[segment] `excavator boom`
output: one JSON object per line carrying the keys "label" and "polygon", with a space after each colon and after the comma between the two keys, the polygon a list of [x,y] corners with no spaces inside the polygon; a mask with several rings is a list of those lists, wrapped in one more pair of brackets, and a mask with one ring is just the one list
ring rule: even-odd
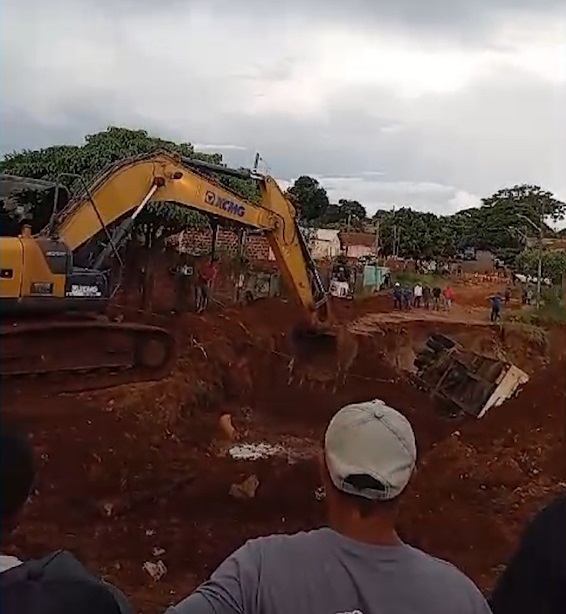
{"label": "excavator boom", "polygon": [[176,156],[165,151],[123,161],[99,177],[91,188],[62,212],[49,232],[55,231],[58,236],[73,252],[106,227],[110,227],[128,212],[137,213],[149,202],[169,202],[264,231],[279,267],[289,288],[303,307],[312,312],[324,304],[326,295],[295,219],[295,210],[272,177],[257,175],[260,193],[260,204],[245,199],[228,190],[213,179],[198,172],[200,168],[247,177],[251,174]]}

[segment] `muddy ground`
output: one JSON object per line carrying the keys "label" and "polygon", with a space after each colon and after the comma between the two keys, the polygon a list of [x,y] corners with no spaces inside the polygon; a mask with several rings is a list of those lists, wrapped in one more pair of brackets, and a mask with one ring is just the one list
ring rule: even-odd
{"label": "muddy ground", "polygon": [[[316,363],[315,369],[289,332],[301,313],[283,301],[270,300],[242,309],[229,308],[202,316],[188,314],[169,320],[181,350],[174,371],[161,381],[129,384],[101,391],[62,395],[45,394],[36,386],[3,390],[2,412],[27,425],[42,463],[38,483],[19,530],[12,537],[11,551],[25,558],[64,546],[125,591],[141,613],[157,612],[183,597],[228,554],[250,537],[272,532],[290,532],[322,524],[324,510],[314,494],[319,484],[316,454],[326,421],[344,403],[380,397],[409,416],[416,430],[421,457],[419,471],[404,505],[401,530],[406,540],[460,566],[486,591],[491,587],[527,519],[565,484],[564,445],[565,371],[563,330],[546,331],[509,324],[502,330],[488,324],[485,298],[493,288],[462,284],[456,288],[457,304],[451,314],[391,314],[389,297],[335,304],[336,318],[356,335],[355,347],[345,344],[341,366],[348,369],[344,383],[335,387],[336,363]],[[514,361],[532,376],[520,395],[478,421],[450,421],[441,417],[429,397],[409,384],[403,371],[411,366],[415,350],[432,331],[448,333],[472,349]],[[275,457],[253,461],[231,459],[217,421],[227,412],[244,442],[268,442],[279,447]],[[260,483],[253,498],[238,498],[231,487],[254,475]],[[144,563],[162,561],[168,572],[156,582],[143,567]],[[295,356],[292,380],[288,365]]]}

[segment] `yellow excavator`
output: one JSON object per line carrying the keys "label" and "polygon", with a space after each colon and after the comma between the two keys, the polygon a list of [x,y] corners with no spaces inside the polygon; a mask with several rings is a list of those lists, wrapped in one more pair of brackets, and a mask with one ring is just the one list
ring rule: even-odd
{"label": "yellow excavator", "polygon": [[[319,330],[330,336],[328,297],[297,222],[295,209],[272,177],[178,156],[169,152],[161,151],[121,161],[102,174],[89,187],[83,182],[82,193],[57,212],[57,195],[50,223],[35,236],[27,226],[19,236],[0,237],[0,306],[3,317],[1,331],[1,377],[36,376],[50,374],[107,372],[135,370],[136,378],[151,378],[170,363],[175,349],[174,338],[167,329],[144,324],[112,321],[99,315],[107,309],[112,293],[108,272],[108,261],[128,237],[137,218],[149,202],[169,202],[264,231],[288,287],[309,316],[310,330]],[[256,179],[260,196],[258,204],[242,198],[223,187],[209,173]],[[94,243],[88,266],[77,266],[77,253]]]}

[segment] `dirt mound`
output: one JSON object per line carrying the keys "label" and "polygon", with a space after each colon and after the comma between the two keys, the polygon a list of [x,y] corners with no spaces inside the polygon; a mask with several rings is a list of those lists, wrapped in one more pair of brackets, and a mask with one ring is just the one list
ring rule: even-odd
{"label": "dirt mound", "polygon": [[404,523],[406,530],[420,545],[455,563],[466,571],[485,588],[490,587],[502,562],[507,559],[527,519],[556,493],[566,488],[566,469],[564,465],[565,400],[564,377],[566,363],[562,359],[535,376],[521,394],[478,422],[473,422],[432,449],[423,462],[416,479],[411,500],[405,512]]}
{"label": "dirt mound", "polygon": [[[318,525],[323,521],[323,506],[316,496],[319,479],[315,454],[327,420],[343,404],[379,397],[405,413],[413,421],[423,461],[402,520],[405,538],[460,565],[487,588],[525,520],[564,481],[560,459],[563,452],[564,360],[545,366],[553,354],[533,332],[531,342],[515,329],[502,339],[495,327],[446,322],[377,322],[369,335],[360,335],[353,346],[345,343],[346,375],[339,386],[330,378],[306,377],[302,383],[289,381],[289,363],[295,355],[290,333],[298,312],[282,302],[268,300],[242,310],[232,309],[204,316],[184,315],[169,323],[182,350],[176,369],[162,381],[124,386],[96,393],[42,397],[33,389],[3,398],[3,411],[27,422],[42,464],[38,485],[19,531],[14,535],[12,551],[24,556],[40,555],[59,546],[71,549],[89,565],[125,589],[141,612],[154,612],[183,597],[231,551],[252,536],[278,531],[293,531]],[[479,351],[504,352],[528,363],[532,380],[520,396],[477,422],[454,423],[442,419],[428,396],[411,386],[400,371],[412,361],[412,352],[432,332],[444,332]],[[277,448],[278,454],[252,462],[232,459],[219,427],[219,418],[227,413],[240,438],[237,443]],[[387,310],[389,297],[377,297],[362,304],[342,302],[334,309],[342,323]],[[143,568],[143,563],[163,560],[168,573],[156,584]],[[231,496],[246,479],[258,484],[252,496]]]}

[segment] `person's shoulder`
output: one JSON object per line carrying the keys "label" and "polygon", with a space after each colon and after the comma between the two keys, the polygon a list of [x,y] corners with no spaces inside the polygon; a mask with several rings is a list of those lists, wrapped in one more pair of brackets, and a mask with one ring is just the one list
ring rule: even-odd
{"label": "person's shoulder", "polygon": [[230,555],[227,560],[237,564],[240,569],[253,570],[263,569],[286,564],[294,565],[298,561],[304,561],[307,556],[318,556],[323,545],[324,537],[320,534],[323,530],[315,530],[291,534],[274,534],[250,539]]}
{"label": "person's shoulder", "polygon": [[303,531],[292,534],[273,534],[248,540],[243,548],[250,553],[254,553],[264,555],[272,553],[279,553],[283,554],[312,548],[315,544],[324,540],[324,529],[314,529],[316,530]]}
{"label": "person's shoulder", "polygon": [[480,598],[483,602],[483,596],[472,580],[455,566],[451,563],[442,559],[435,557],[416,548],[410,547],[411,553],[415,562],[418,566],[419,575],[425,580],[436,585],[443,586],[446,591],[455,594],[460,594],[469,598]]}

